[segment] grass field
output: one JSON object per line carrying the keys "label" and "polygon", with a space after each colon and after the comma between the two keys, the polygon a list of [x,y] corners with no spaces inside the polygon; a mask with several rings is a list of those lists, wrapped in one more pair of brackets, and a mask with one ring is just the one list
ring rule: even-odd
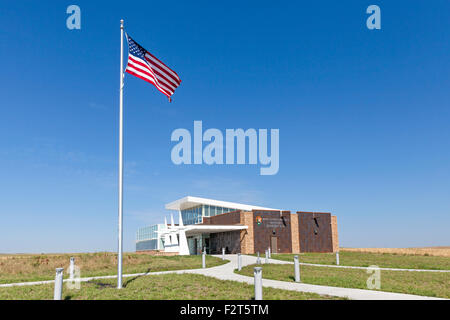
{"label": "grass field", "polygon": [[[125,288],[121,290],[115,290],[116,279],[97,280],[81,284],[81,290],[69,290],[64,285],[64,299],[230,299],[253,299],[253,286],[229,281],[222,281],[198,275],[179,275],[171,274],[130,278],[124,278]],[[63,267],[67,273],[70,256],[75,257],[76,265],[81,268],[81,277],[115,275],[117,263],[115,253],[88,253],[84,254],[9,255],[0,255],[0,283],[7,283],[27,281],[50,280],[54,279],[56,268]],[[433,255],[381,252],[368,252],[340,249],[340,265],[364,266],[375,265],[382,267],[450,270],[450,257]],[[386,291],[438,297],[450,298],[450,273],[381,271],[381,290]],[[135,273],[185,269],[201,268],[201,256],[173,256],[169,257],[127,253],[124,257],[124,273]],[[367,289],[366,282],[370,275],[364,270],[330,268],[324,267],[301,266],[302,282],[314,284],[343,287]],[[0,288],[0,299],[53,299],[53,284],[21,287]],[[271,265],[263,265],[263,278],[293,282],[293,265]],[[264,288],[264,299],[329,299],[330,297]],[[320,253],[299,254],[301,262],[335,265],[335,254]],[[217,266],[227,262],[215,257],[207,256],[207,267]],[[271,258],[293,261],[293,254],[274,254]],[[253,266],[247,266],[239,273],[253,277]]]}
{"label": "grass field", "polygon": [[[250,300],[254,298],[254,286],[232,281],[224,281],[200,275],[188,274],[168,274],[164,275],[144,276],[129,280],[125,279],[124,289],[119,290],[115,288],[116,284],[116,279],[100,280],[82,283],[80,290],[68,290],[64,285],[63,292],[63,300],[114,300],[118,299],[137,300],[220,300]],[[53,284],[22,287],[0,288],[0,300],[40,300],[53,299]],[[263,288],[263,299],[268,300],[277,300],[338,299],[336,298],[314,294],[268,288]]]}
{"label": "grass field", "polygon": [[[113,253],[104,253],[68,254],[28,255],[0,255],[0,283],[8,283],[45,280],[51,280],[55,278],[55,269],[62,267],[68,272],[70,257],[75,257],[75,263],[81,270],[81,277],[112,275],[117,274],[117,255]],[[202,268],[202,256],[154,256],[142,254],[129,253],[125,253],[123,257],[123,270],[124,274],[131,273],[154,272],[159,271]],[[211,267],[227,263],[219,258],[208,256],[206,261],[207,267]]]}
{"label": "grass field", "polygon": [[[394,271],[381,271],[381,291],[386,291],[436,297],[450,298],[450,273]],[[368,289],[366,282],[370,275],[365,270],[306,266],[301,266],[301,281],[303,283],[351,288]],[[277,280],[294,282],[294,265],[267,264],[263,264],[263,278]],[[253,269],[255,265],[243,267],[239,274],[253,276]]]}
{"label": "grass field", "polygon": [[[379,267],[396,268],[421,269],[450,270],[450,257],[440,256],[431,256],[394,253],[377,253],[350,251],[340,251],[339,255],[340,265],[353,266],[358,266],[367,267],[371,265],[375,265]],[[301,253],[303,254],[298,254],[300,262],[320,264],[336,265],[336,257],[335,253]],[[295,254],[272,254],[273,259],[292,261]]]}

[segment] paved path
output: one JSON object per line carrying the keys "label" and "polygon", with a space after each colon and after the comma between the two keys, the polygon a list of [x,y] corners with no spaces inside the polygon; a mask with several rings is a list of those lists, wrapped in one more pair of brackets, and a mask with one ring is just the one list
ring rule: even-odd
{"label": "paved path", "polygon": [[[446,273],[450,273],[450,270],[443,270],[421,269],[410,269],[394,268],[378,267],[379,270],[394,271],[399,271],[420,272],[431,272]],[[368,267],[353,266],[337,265],[314,264],[312,263],[304,263],[300,262],[300,265],[314,266],[319,267],[343,268],[352,269],[361,269],[365,270],[370,268]],[[278,261],[283,261],[290,264],[294,264],[292,262],[281,260]]]}
{"label": "paved path", "polygon": [[[25,286],[41,285],[46,284],[50,284],[55,282],[55,280],[46,280],[42,281],[26,282],[16,283],[0,284],[0,288],[4,287]],[[145,273],[127,274],[123,274],[123,278],[134,277],[153,275],[169,274],[174,273],[185,272],[190,270],[181,270],[179,271],[169,271],[151,272]],[[86,282],[94,280],[105,279],[112,279],[117,278],[117,275],[112,275],[108,276],[98,276],[81,278],[77,281]],[[63,282],[68,282],[73,281],[70,279],[64,279]],[[203,268],[198,270],[204,270]]]}
{"label": "paved path", "polygon": [[[298,283],[282,281],[263,279],[263,287],[269,287],[287,290],[315,293],[322,295],[327,295],[341,297],[358,300],[436,300],[437,298],[397,293],[370,290],[347,288],[343,288],[327,286]],[[253,277],[249,277],[233,273],[237,266],[237,255],[226,255],[225,258],[231,263],[207,269],[187,270],[182,273],[193,273],[200,274],[216,278],[222,280],[230,280],[247,283],[253,285],[254,281]],[[256,263],[257,258],[253,256],[242,255],[242,266],[248,265]],[[278,264],[291,264],[291,262],[272,259],[269,259],[269,263]],[[261,262],[264,264],[266,258],[261,258]],[[221,257],[219,254],[215,257]],[[264,267],[263,269],[263,278],[264,276]]]}
{"label": "paved path", "polygon": [[[380,291],[359,289],[334,287],[273,280],[263,279],[263,287],[269,287],[286,290],[314,293],[325,295],[341,297],[358,300],[446,300],[437,298],[430,297]],[[155,272],[130,274],[123,275],[123,278],[165,274],[198,274],[215,278],[222,280],[229,280],[241,282],[254,285],[254,278],[237,274],[233,271],[237,268],[237,255],[225,255],[225,259],[231,261],[226,264],[210,268]],[[55,283],[53,279],[48,281],[27,282],[8,284],[0,284],[0,287],[25,286]],[[245,255],[242,255],[242,266],[256,264],[257,257]],[[98,279],[110,279],[117,278],[117,275],[104,276],[81,278],[80,281],[85,282]],[[269,263],[278,264],[292,264],[292,262],[273,259],[269,259]],[[261,258],[262,265],[265,263],[265,258]],[[222,255],[214,255],[220,258]],[[66,283],[70,279],[64,279]]]}

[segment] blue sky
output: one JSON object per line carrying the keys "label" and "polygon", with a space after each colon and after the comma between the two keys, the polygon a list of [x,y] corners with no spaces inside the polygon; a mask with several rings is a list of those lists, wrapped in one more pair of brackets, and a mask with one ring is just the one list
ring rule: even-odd
{"label": "blue sky", "polygon": [[[165,203],[187,195],[206,197],[291,210],[329,211],[338,216],[340,245],[350,247],[406,247],[450,244],[450,80],[449,1],[421,1],[276,1],[209,1],[158,3],[143,1],[138,5],[100,1],[4,1],[0,4],[2,76],[0,82],[2,101],[0,124],[0,252],[63,252],[117,250],[117,200],[118,106],[120,19],[125,19],[127,32],[139,43],[177,71],[183,81],[171,103],[148,83],[127,74],[125,81],[125,138],[124,249],[133,251],[136,228],[163,221]],[[172,131],[178,128],[193,130],[193,120],[202,120],[204,128],[280,129],[280,170],[276,176],[261,176],[256,165],[232,166],[175,166],[170,159]],[[373,3],[381,7],[382,30],[367,30],[365,9]],[[73,3],[81,7],[81,30],[68,30],[66,8]]]}

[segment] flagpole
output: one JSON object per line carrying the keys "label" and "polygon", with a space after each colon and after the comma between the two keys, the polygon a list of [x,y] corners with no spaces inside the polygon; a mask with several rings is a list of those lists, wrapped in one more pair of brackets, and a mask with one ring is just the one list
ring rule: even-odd
{"label": "flagpole", "polygon": [[123,89],[124,85],[123,62],[123,44],[124,20],[120,20],[121,26],[120,25],[121,32],[121,40],[120,63],[120,106],[119,129],[119,202],[118,207],[119,214],[118,221],[118,273],[117,288],[120,289],[122,288],[122,270],[123,240],[122,242],[123,230],[122,226],[123,218]]}

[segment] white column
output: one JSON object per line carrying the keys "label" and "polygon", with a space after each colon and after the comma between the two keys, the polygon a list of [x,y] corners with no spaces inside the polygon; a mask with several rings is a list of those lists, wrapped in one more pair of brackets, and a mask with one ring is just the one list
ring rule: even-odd
{"label": "white column", "polygon": [[260,267],[255,267],[254,270],[254,291],[255,295],[254,299],[257,300],[261,300],[263,299],[262,294],[262,268]]}
{"label": "white column", "polygon": [[70,279],[74,279],[74,267],[75,269],[74,260],[75,260],[74,257],[72,257],[70,258],[69,273],[69,277]]}
{"label": "white column", "polygon": [[294,258],[294,268],[295,282],[300,282],[300,271],[299,260],[297,255],[295,255]]}
{"label": "white column", "polygon": [[[172,243],[171,242],[169,233],[165,233],[164,236],[164,243],[165,247],[171,246]],[[165,231],[168,231],[169,229],[167,222],[166,216],[165,218],[164,216],[165,227]]]}
{"label": "white column", "polygon": [[63,273],[64,269],[62,268],[57,268],[56,271],[55,279],[54,292],[54,300],[62,300],[62,296],[63,278]]}
{"label": "white column", "polygon": [[188,255],[190,254],[187,240],[185,232],[186,231],[182,228],[179,232],[180,243],[179,246],[179,255]]}
{"label": "white column", "polygon": [[[171,241],[171,245],[178,245],[178,240],[176,234],[177,236],[176,232],[171,232],[170,235]],[[174,221],[173,214],[171,214],[171,226],[173,230],[177,229],[179,229],[175,227]]]}

